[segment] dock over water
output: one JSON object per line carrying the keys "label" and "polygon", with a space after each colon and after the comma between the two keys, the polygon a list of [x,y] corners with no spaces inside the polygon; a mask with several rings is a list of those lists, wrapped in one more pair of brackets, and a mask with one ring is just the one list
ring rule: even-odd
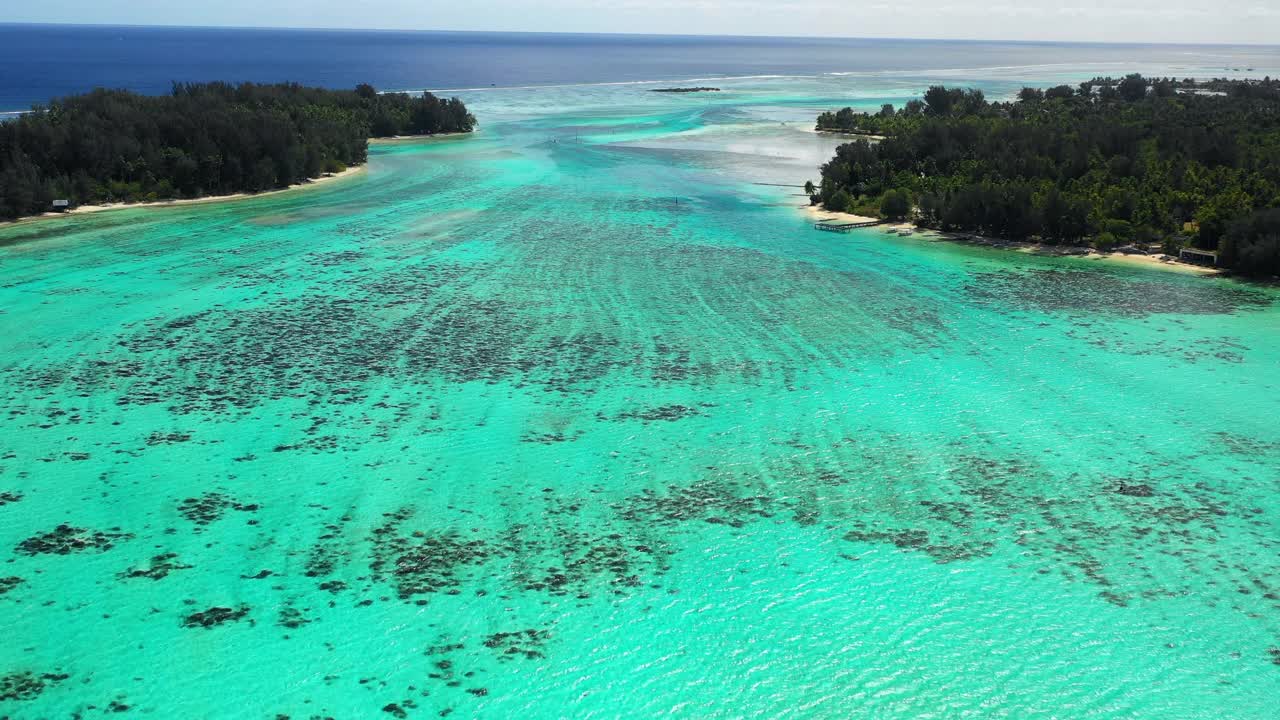
{"label": "dock over water", "polygon": [[845,233],[860,228],[864,228],[876,226],[887,222],[883,220],[873,220],[862,222],[848,222],[820,221],[814,224],[814,228],[823,231]]}

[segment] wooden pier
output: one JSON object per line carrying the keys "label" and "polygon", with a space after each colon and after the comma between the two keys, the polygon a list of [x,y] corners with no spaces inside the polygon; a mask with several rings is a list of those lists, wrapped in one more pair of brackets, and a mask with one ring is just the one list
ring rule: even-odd
{"label": "wooden pier", "polygon": [[887,221],[879,220],[862,222],[838,223],[830,221],[820,221],[814,224],[814,228],[822,231],[846,233],[855,229],[871,227],[882,224]]}

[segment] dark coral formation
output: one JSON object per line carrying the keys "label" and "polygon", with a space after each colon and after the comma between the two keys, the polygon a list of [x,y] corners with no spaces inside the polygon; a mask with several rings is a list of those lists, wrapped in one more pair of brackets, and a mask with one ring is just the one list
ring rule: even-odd
{"label": "dark coral formation", "polygon": [[550,636],[549,631],[531,628],[522,631],[504,632],[494,633],[485,639],[484,646],[498,652],[499,661],[510,661],[517,658],[532,660],[546,658],[543,649]]}
{"label": "dark coral formation", "polygon": [[67,679],[70,675],[58,673],[48,673],[38,674],[28,671],[20,671],[0,676],[0,701],[14,700],[19,701],[31,700],[37,697],[47,688],[62,682]]}
{"label": "dark coral formation", "polygon": [[[1190,578],[1212,571],[1236,584],[1239,595],[1280,596],[1264,576],[1249,568],[1243,559],[1204,551],[1220,542],[1223,521],[1259,526],[1257,508],[1232,502],[1230,494],[1201,482],[1138,481],[1054,475],[1027,460],[999,460],[960,453],[947,459],[947,481],[899,487],[887,482],[878,493],[862,490],[860,496],[843,496],[845,539],[850,542],[888,544],[906,552],[924,552],[938,562],[955,562],[990,555],[999,543],[1019,546],[1019,555],[1039,573],[1057,572],[1069,581],[1092,583],[1103,601],[1126,607],[1134,598],[1153,599],[1184,594],[1192,587]],[[913,457],[889,452],[890,460],[867,459],[873,469],[878,461],[886,477],[897,477],[891,463],[912,463]],[[1124,547],[1124,558],[1141,558],[1142,562],[1110,562],[1117,544]],[[1263,548],[1271,542],[1259,535]]]}
{"label": "dark coral formation", "polygon": [[939,563],[962,561],[990,555],[995,547],[994,541],[975,536],[968,536],[963,530],[972,530],[972,525],[968,521],[971,512],[962,506],[957,507],[921,501],[921,505],[929,509],[935,518],[944,517],[941,521],[952,532],[943,532],[941,541],[931,537],[929,530],[918,528],[892,529],[880,529],[858,521],[852,522],[853,528],[844,534],[843,539],[852,542],[887,543],[903,550],[918,550],[926,553]]}
{"label": "dark coral formation", "polygon": [[24,496],[20,493],[5,491],[0,493],[0,507],[8,504],[20,502]]}
{"label": "dark coral formation", "polygon": [[1263,458],[1275,454],[1280,455],[1280,442],[1268,442],[1257,438],[1230,432],[1217,432],[1212,435],[1217,441],[1231,453],[1247,457]]}
{"label": "dark coral formation", "polygon": [[[192,414],[219,416],[245,411],[275,400],[298,400],[329,411],[335,406],[367,408],[377,381],[392,380],[402,385],[445,382],[509,382],[560,393],[591,393],[606,374],[619,371],[663,383],[701,383],[727,377],[753,382],[779,369],[752,359],[715,352],[706,341],[681,334],[623,338],[613,324],[583,325],[583,318],[572,314],[547,314],[545,304],[529,299],[527,293],[494,291],[482,281],[496,269],[482,263],[460,264],[409,261],[375,271],[363,265],[346,269],[342,293],[293,295],[264,289],[261,299],[232,306],[220,306],[179,317],[163,314],[127,329],[116,348],[92,358],[49,367],[12,369],[13,379],[40,390],[113,397],[120,406],[163,404],[176,416]],[[700,262],[711,262],[768,300],[786,300],[777,286],[831,274],[802,262],[779,262],[777,257],[754,250],[676,246],[645,257],[681,274]],[[532,230],[523,244],[564,253],[562,236],[584,230],[574,223],[552,222]],[[329,452],[345,447],[342,434],[330,431],[319,437],[281,444],[280,451]],[[276,278],[259,267],[238,267],[247,287],[270,287]],[[154,432],[147,442],[161,444],[190,441],[184,431]],[[654,417],[663,421],[686,411],[667,407]],[[565,265],[577,260],[557,253],[545,261]],[[765,318],[772,322],[805,319],[787,316]],[[740,321],[747,325],[760,319],[752,315]]]}
{"label": "dark coral formation", "polygon": [[319,590],[327,592],[331,594],[337,594],[347,589],[348,586],[346,582],[338,580],[329,580],[321,583],[317,586]]}
{"label": "dark coral formation", "polygon": [[531,432],[523,434],[520,442],[546,444],[554,444],[568,442],[572,442],[582,435],[581,430],[573,433],[568,434],[560,432],[542,433],[535,433]]}
{"label": "dark coral formation", "polygon": [[615,595],[626,595],[647,584],[651,585],[667,568],[665,562],[670,553],[666,545],[652,534],[652,529],[641,525],[620,525],[607,516],[589,522],[582,514],[584,500],[561,498],[549,489],[543,489],[541,514],[550,522],[533,524],[514,524],[505,531],[496,543],[512,561],[510,577],[515,586],[525,590],[585,599],[602,590]]}
{"label": "dark coral formation", "polygon": [[461,685],[461,681],[456,679],[457,673],[454,667],[454,662],[449,659],[439,659],[432,663],[434,670],[428,674],[429,678],[443,683],[450,687],[457,687]]}
{"label": "dark coral formation", "polygon": [[169,573],[179,570],[191,569],[193,566],[180,562],[176,553],[169,552],[154,556],[150,560],[146,567],[138,568],[131,568],[122,573],[120,577],[128,579],[143,578],[157,581],[167,577]]}
{"label": "dark coral formation", "polygon": [[[501,562],[514,588],[585,598],[601,588],[622,595],[628,588],[639,588],[665,569],[661,562],[667,553],[657,552],[649,545],[657,543],[636,532],[610,532],[606,525],[598,530],[575,522],[555,522],[543,527],[517,524],[500,533],[482,533],[477,530],[420,531],[405,532],[403,527],[414,515],[410,509],[386,514],[386,521],[373,532],[372,578],[393,584],[400,598],[407,601],[417,595],[438,593],[457,594],[464,583],[485,576],[493,576],[495,570],[480,570]],[[553,498],[546,501],[548,518],[576,515],[580,505],[561,503]]]}
{"label": "dark coral formation", "polygon": [[1243,352],[1249,349],[1230,337],[1188,339],[1184,338],[1152,339],[1137,340],[1087,321],[1076,322],[1064,335],[1068,337],[1112,353],[1140,356],[1175,357],[1192,364],[1210,360],[1236,364],[1244,362]]}
{"label": "dark coral formation", "polygon": [[117,528],[107,531],[99,531],[60,524],[54,530],[38,534],[22,541],[16,548],[17,553],[28,555],[51,554],[63,555],[93,550],[101,552],[111,549],[117,541],[133,537]]}
{"label": "dark coral formation", "polygon": [[[427,678],[449,689],[462,689],[465,683],[476,681],[477,677],[484,670],[469,669],[459,666],[451,657],[439,657],[462,649],[462,644],[452,643],[448,643],[430,647],[426,654],[438,657],[430,663],[430,668]],[[478,696],[487,695],[487,689],[475,687],[464,690],[468,693]],[[452,712],[452,708],[447,707],[440,711],[439,715],[444,716]],[[423,692],[424,697],[429,693]]]}
{"label": "dark coral formation", "polygon": [[366,253],[355,250],[321,252],[313,253],[307,257],[309,261],[321,267],[341,267],[351,265],[358,262],[366,257]]}
{"label": "dark coral formation", "polygon": [[626,589],[641,587],[645,582],[645,577],[656,574],[656,559],[650,556],[636,540],[617,533],[597,535],[565,527],[554,527],[550,540],[532,533],[528,527],[520,526],[510,530],[505,539],[505,545],[514,556],[522,559],[513,579],[523,590],[548,592],[553,595],[571,595],[585,599],[589,596],[597,581],[604,581],[614,594],[625,594]]}
{"label": "dark coral formation", "polygon": [[250,609],[247,605],[242,604],[234,608],[219,606],[210,607],[206,610],[193,613],[183,618],[181,626],[189,628],[210,628],[232,622],[237,622],[249,615]]}
{"label": "dark coral formation", "polygon": [[256,504],[247,504],[241,503],[224,494],[215,492],[208,492],[196,498],[187,498],[179,503],[178,510],[185,518],[199,526],[208,525],[220,519],[228,509],[243,512],[256,512],[260,507]]}
{"label": "dark coral formation", "polygon": [[1007,270],[977,274],[967,289],[974,299],[1001,307],[1032,309],[1048,312],[1071,312],[1138,317],[1161,313],[1180,314],[1229,314],[1245,310],[1264,308],[1271,304],[1271,298],[1263,291],[1243,285],[1222,285],[1197,282],[1193,279],[1161,278],[1157,280],[1142,280],[1123,274],[1092,269],[1054,269]]}
{"label": "dark coral formation", "polygon": [[467,568],[483,564],[495,553],[484,539],[466,539],[455,530],[430,534],[418,533],[409,538],[397,533],[401,524],[413,515],[409,510],[388,514],[387,522],[374,530],[374,557],[372,568],[375,578],[385,579],[395,585],[400,598],[407,599],[417,594],[456,590],[461,584],[461,575]]}
{"label": "dark coral formation", "polygon": [[444,644],[433,645],[428,647],[424,653],[428,656],[446,654],[465,649],[465,644],[461,643],[442,643]]}
{"label": "dark coral formation", "polygon": [[145,441],[148,446],[168,445],[188,442],[191,438],[193,434],[186,432],[175,431],[166,433],[157,431],[151,433]]}
{"label": "dark coral formation", "polygon": [[670,526],[693,520],[701,520],[714,524],[725,524],[738,529],[754,519],[772,517],[773,499],[765,494],[740,491],[747,489],[719,479],[708,479],[685,486],[669,486],[662,493],[646,489],[641,494],[628,498],[619,508],[621,518],[628,521]]}
{"label": "dark coral formation", "polygon": [[312,619],[307,617],[303,610],[297,608],[291,605],[286,605],[281,607],[277,620],[277,625],[290,629],[296,629],[304,626],[312,622]]}
{"label": "dark coral formation", "polygon": [[[500,297],[478,297],[457,291],[439,311],[409,314],[389,323],[384,310],[402,304],[428,305],[435,289],[466,276],[467,268],[434,265],[408,268],[357,283],[353,297],[319,295],[283,298],[260,307],[210,310],[179,318],[156,318],[121,343],[121,353],[97,360],[89,370],[68,367],[48,370],[27,380],[48,388],[69,381],[81,392],[116,391],[122,405],[166,404],[177,415],[196,413],[217,415],[284,398],[308,398],[313,404],[334,403],[352,405],[366,401],[371,380],[390,377],[422,381],[438,376],[456,382],[497,380],[516,377],[564,392],[588,380],[597,379],[621,363],[618,340],[597,332],[541,335],[527,316],[528,302]],[[154,355],[175,356],[174,364],[189,370],[178,377],[142,361]],[[183,441],[182,434],[152,435],[158,443]],[[310,447],[287,445],[280,450]]]}
{"label": "dark coral formation", "polygon": [[615,419],[622,420],[639,420],[647,422],[665,421],[670,422],[704,414],[699,408],[678,404],[669,404],[656,407],[627,411],[618,414]]}
{"label": "dark coral formation", "polygon": [[1137,483],[1124,480],[1121,480],[1116,483],[1115,492],[1121,495],[1132,497],[1139,497],[1144,498],[1151,497],[1155,494],[1152,486],[1144,483]]}
{"label": "dark coral formation", "polygon": [[325,523],[323,532],[308,552],[303,572],[307,577],[316,578],[326,577],[335,572],[337,568],[348,560],[351,554],[350,547],[357,539],[344,537],[345,528],[352,520],[352,514],[343,514],[336,522]]}
{"label": "dark coral formation", "polygon": [[11,591],[24,582],[23,578],[15,576],[8,576],[4,577],[0,577],[0,595],[4,595]]}

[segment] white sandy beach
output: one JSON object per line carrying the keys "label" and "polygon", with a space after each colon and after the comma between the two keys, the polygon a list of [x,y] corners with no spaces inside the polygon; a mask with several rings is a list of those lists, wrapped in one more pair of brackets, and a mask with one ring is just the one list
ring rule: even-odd
{"label": "white sandy beach", "polygon": [[[1037,254],[1075,257],[1083,261],[1104,261],[1134,266],[1155,267],[1176,271],[1204,275],[1214,275],[1223,273],[1220,268],[1209,267],[1181,262],[1174,258],[1163,254],[1129,254],[1117,252],[1102,253],[1086,246],[1060,246],[1029,242],[1008,241],[980,236],[970,233],[949,233],[917,227],[908,222],[886,223],[879,227],[887,231],[911,230],[918,236],[925,239],[941,240]],[[843,212],[832,212],[817,206],[808,205],[801,208],[816,222],[822,220],[857,223],[881,221],[880,219]]]}
{"label": "white sandy beach", "polygon": [[435,139],[450,138],[465,136],[472,136],[480,131],[477,129],[470,132],[439,133],[426,135],[400,135],[387,137],[369,138],[368,145],[380,145],[406,143],[417,142]]}
{"label": "white sandy beach", "polygon": [[[329,174],[284,188],[256,193],[243,192],[230,194],[147,202],[125,203],[109,203],[78,206],[66,212],[48,212],[38,215],[19,218],[13,222],[28,222],[53,218],[123,209],[151,207],[163,207],[231,201],[248,198],[261,197],[311,188],[364,173],[368,164],[350,167],[340,172]],[[369,138],[369,145],[393,144],[418,142],[440,138],[449,138],[474,134],[475,133],[442,133],[430,135],[413,135],[382,138]]]}
{"label": "white sandy beach", "polygon": [[863,139],[871,141],[881,141],[887,139],[887,136],[878,135],[866,133],[856,133],[837,130],[813,128],[808,128],[809,131],[821,135],[826,135],[833,136],[850,140]]}
{"label": "white sandy beach", "polygon": [[240,193],[137,203],[112,203],[78,206],[66,212],[48,212],[33,216],[21,218],[13,222],[28,222],[114,210],[151,207],[164,207],[232,201],[241,199],[262,197],[312,188],[363,173],[368,165],[361,165],[348,168],[340,172],[329,174],[284,188],[256,193]]}

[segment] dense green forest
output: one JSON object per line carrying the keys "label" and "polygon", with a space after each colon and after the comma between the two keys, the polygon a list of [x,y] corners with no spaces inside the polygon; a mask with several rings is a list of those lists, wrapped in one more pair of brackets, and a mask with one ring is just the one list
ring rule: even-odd
{"label": "dense green forest", "polygon": [[886,105],[877,113],[858,113],[848,108],[818,117],[818,128],[884,136],[877,144],[861,139],[841,146],[825,166],[813,200],[831,209],[899,214],[904,203],[919,225],[942,230],[976,232],[1013,240],[1034,239],[1053,244],[1091,243],[1102,250],[1125,244],[1162,244],[1167,253],[1187,245],[1220,251],[1220,264],[1251,274],[1280,276],[1280,81],[1258,81],[1149,79],[1134,74],[1121,79],[1097,78],[1075,87],[1025,88],[1012,103],[988,102],[981,92],[936,86],[898,110]]}
{"label": "dense green forest", "polygon": [[69,199],[72,204],[143,201],[259,191],[283,187],[366,162],[367,138],[471,131],[476,122],[459,99],[440,99],[433,95],[381,94],[367,84],[345,92],[284,84],[275,85],[210,83],[206,84],[175,84],[169,95],[155,97],[115,90],[102,90],[57,100],[0,125],[0,219],[46,212],[54,199]]}

